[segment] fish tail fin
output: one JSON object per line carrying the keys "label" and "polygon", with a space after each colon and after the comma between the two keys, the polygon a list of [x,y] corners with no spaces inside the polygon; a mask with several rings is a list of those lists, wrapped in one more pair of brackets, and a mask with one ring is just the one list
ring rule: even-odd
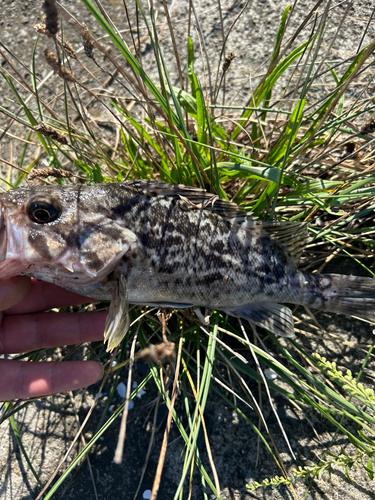
{"label": "fish tail fin", "polygon": [[312,307],[326,311],[361,317],[375,321],[375,279],[363,277],[333,274],[317,275],[316,277],[318,286],[320,290],[321,296],[315,303],[308,304]]}

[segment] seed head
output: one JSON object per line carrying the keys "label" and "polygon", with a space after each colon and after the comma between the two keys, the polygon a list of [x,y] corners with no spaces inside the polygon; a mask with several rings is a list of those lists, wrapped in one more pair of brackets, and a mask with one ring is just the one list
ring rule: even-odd
{"label": "seed head", "polygon": [[360,133],[363,134],[371,134],[375,132],[375,118],[373,118],[366,122],[365,125],[361,128]]}
{"label": "seed head", "polygon": [[224,73],[228,70],[231,63],[234,58],[236,57],[234,53],[230,53],[229,56],[226,57],[223,64],[222,69]]}
{"label": "seed head", "polygon": [[39,23],[35,25],[34,28],[36,32],[47,36],[51,38],[52,37],[54,36],[47,28],[45,24],[43,23]]}
{"label": "seed head", "polygon": [[75,78],[71,72],[64,67],[61,63],[60,59],[57,57],[55,53],[46,49],[44,53],[48,64],[52,67],[55,73],[59,75],[62,79],[68,82],[74,82]]}
{"label": "seed head", "polygon": [[53,168],[41,168],[37,169],[34,169],[28,176],[28,180],[33,179],[39,177],[44,178],[48,177],[63,178],[69,178],[74,177],[73,173],[66,170]]}
{"label": "seed head", "polygon": [[152,344],[147,348],[143,349],[139,354],[140,358],[146,361],[151,361],[155,364],[167,364],[172,363],[175,359],[175,344],[171,342],[167,341],[160,344]]}
{"label": "seed head", "polygon": [[86,55],[86,56],[92,59],[94,59],[93,50],[93,44],[91,38],[91,36],[89,30],[86,25],[82,22],[84,30],[82,33],[84,50]]}
{"label": "seed head", "polygon": [[67,140],[65,136],[61,135],[57,130],[50,126],[44,123],[42,123],[34,127],[34,130],[44,136],[49,137],[58,142],[62,144],[67,144]]}
{"label": "seed head", "polygon": [[58,74],[61,63],[61,62],[55,53],[47,49],[46,48],[44,52],[47,63],[51,66],[55,73]]}
{"label": "seed head", "polygon": [[58,26],[58,13],[56,5],[55,0],[45,0],[43,6],[44,11],[46,16],[46,29],[52,34],[50,35],[55,35],[58,31],[59,27]]}
{"label": "seed head", "polygon": [[[71,45],[68,42],[64,41],[63,43],[59,35],[58,36],[57,34],[56,39],[58,43],[63,49],[64,51],[67,55],[68,56],[72,58],[77,59],[77,56],[75,51]],[[35,31],[38,33],[45,35],[50,38],[54,37],[47,29],[45,24],[43,23],[39,23],[34,26]]]}

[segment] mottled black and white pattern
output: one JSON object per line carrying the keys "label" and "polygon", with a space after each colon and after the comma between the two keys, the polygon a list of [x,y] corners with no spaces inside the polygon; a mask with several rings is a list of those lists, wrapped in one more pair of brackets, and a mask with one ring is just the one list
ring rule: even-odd
{"label": "mottled black and white pattern", "polygon": [[[174,307],[205,306],[246,318],[277,333],[293,334],[293,321],[289,309],[277,303],[305,304],[311,307],[374,318],[375,283],[372,279],[331,275],[304,275],[295,268],[306,237],[306,226],[296,223],[275,224],[249,220],[235,205],[216,198],[201,190],[187,187],[138,181],[130,183],[69,186],[41,186],[14,190],[0,196],[1,209],[0,248],[0,280],[19,274],[27,274],[94,298],[109,299],[113,288],[112,272],[117,268],[126,278],[129,303],[149,305],[169,305]],[[28,214],[31,200],[36,204],[40,199],[57,207],[59,216],[49,223],[35,223]]]}

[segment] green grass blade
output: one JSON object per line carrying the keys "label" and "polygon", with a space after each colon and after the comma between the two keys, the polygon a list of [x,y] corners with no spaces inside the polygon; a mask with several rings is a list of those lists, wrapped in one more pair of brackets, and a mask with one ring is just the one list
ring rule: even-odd
{"label": "green grass blade", "polygon": [[[309,42],[305,42],[295,49],[284,59],[280,62],[260,86],[255,90],[253,98],[247,103],[247,107],[253,104],[259,106],[278,80],[292,63],[303,53]],[[239,126],[236,126],[231,135],[231,140],[234,141],[243,128],[247,123],[253,112],[250,108],[244,111],[239,121]]]}
{"label": "green grass blade", "polygon": [[284,131],[279,137],[275,144],[270,151],[267,158],[268,163],[272,165],[276,163],[283,157],[284,157],[293,144],[297,136],[303,117],[303,111],[307,100],[303,99],[298,101],[296,106],[293,111],[288,121]]}
{"label": "green grass blade", "polygon": [[[288,5],[285,9],[282,15],[280,23],[275,40],[270,62],[270,68],[275,62],[279,56],[282,42],[285,32],[288,15],[292,5]],[[265,96],[264,101],[264,107],[269,109],[270,102],[272,95],[272,87]],[[267,115],[266,111],[261,114],[260,121],[266,121]]]}
{"label": "green grass blade", "polygon": [[[199,406],[203,414],[206,403],[210,386],[211,386],[211,377],[214,365],[216,342],[219,315],[216,313],[215,325],[213,329],[213,334],[209,337],[208,341],[206,357],[203,371],[201,384],[199,388],[198,398],[196,402],[196,405],[193,417],[193,421],[195,425],[194,434],[191,440],[188,444],[187,452],[186,465],[190,464],[196,449],[196,445],[201,422],[198,410]],[[180,481],[174,497],[175,500],[177,500],[182,488],[188,471],[187,465],[182,471]]]}
{"label": "green grass blade", "polygon": [[218,169],[222,170],[221,169],[239,172],[243,172],[249,174],[249,178],[255,178],[272,182],[278,184],[281,179],[281,171],[277,167],[265,166],[266,167],[249,165],[241,163],[227,162],[219,162],[217,165]]}
{"label": "green grass blade", "polygon": [[[12,415],[10,416],[9,417],[9,421],[14,435],[21,452],[27,463],[27,464],[35,479],[41,488],[43,486],[41,481],[37,473],[32,465],[31,461],[23,445],[22,440],[20,435],[13,415]],[[8,408],[10,403],[6,403],[6,408]]]}

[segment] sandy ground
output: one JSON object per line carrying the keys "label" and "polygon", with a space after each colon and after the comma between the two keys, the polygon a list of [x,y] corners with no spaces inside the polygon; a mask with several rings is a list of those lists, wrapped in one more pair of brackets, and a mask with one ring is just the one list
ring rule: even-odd
{"label": "sandy ground", "polygon": [[[150,438],[151,406],[157,395],[155,387],[149,382],[144,396],[136,401],[131,411],[123,465],[117,466],[112,463],[119,425],[118,420],[95,444],[89,457],[58,491],[55,497],[73,500],[94,497],[94,483],[98,499],[117,498],[126,500],[133,498],[145,459]],[[213,393],[206,411],[207,425],[214,458],[220,478],[223,499],[290,499],[293,494],[284,487],[274,490],[248,492],[246,483],[280,474],[264,448],[260,447],[257,466],[257,439],[246,424]],[[74,438],[77,428],[77,417],[82,423],[98,388],[94,386],[76,394],[73,403],[68,395],[57,395],[31,403],[15,417],[23,443],[43,484],[49,479]],[[257,0],[251,2],[228,40],[227,51],[236,53],[227,82],[227,103],[242,102],[252,83],[252,77],[270,53],[282,10],[288,3],[284,1]],[[299,412],[282,398],[276,397],[275,404],[297,458],[296,463],[292,460],[278,429],[275,418],[264,402],[264,411],[288,471],[297,466],[312,464],[331,440],[334,430],[309,409]],[[363,351],[345,346],[341,339],[358,344],[368,344],[372,330],[363,323],[321,313],[317,318],[324,327],[321,336],[305,337],[300,340],[312,352],[316,350],[341,366],[357,370],[363,358]],[[32,26],[42,18],[40,3],[33,0],[2,0],[0,16],[0,38],[25,65],[30,64],[34,34]],[[0,498],[6,500],[36,499],[40,490],[21,453],[7,421],[0,427]],[[312,485],[306,498],[310,500],[369,500],[375,498],[375,487],[360,468],[351,472],[352,484],[340,470],[330,476],[326,474]],[[371,1],[355,1],[339,39],[332,48],[332,60],[345,59],[359,43],[372,8]],[[204,2],[196,8],[205,38],[213,80],[221,47],[221,34],[217,4]],[[159,495],[160,500],[173,498],[182,464],[181,460],[182,442],[173,428]],[[161,405],[158,420],[161,425],[138,499],[152,486],[162,438],[165,419],[165,408]],[[171,15],[177,29],[177,40],[183,55],[186,37],[187,2],[175,2]],[[100,32],[77,0],[64,2],[67,8],[99,36]],[[235,1],[222,3],[224,23],[227,30],[245,3]],[[95,431],[107,397],[105,393],[85,429],[84,436],[87,442]],[[10,161],[18,155],[16,144],[10,139],[1,142],[1,155]],[[315,4],[311,0],[298,3],[294,17],[294,27]],[[331,34],[349,3],[341,1],[332,9]],[[106,4],[115,19],[123,19],[121,3],[114,0]],[[48,73],[40,46],[36,54],[38,72],[42,78]],[[203,499],[202,487],[195,471],[192,500]],[[167,60],[173,56],[166,26],[162,40]],[[8,93],[3,80],[0,84],[1,104],[12,106],[6,100]],[[145,375],[146,366],[139,364],[135,373],[135,380],[140,381]],[[352,450],[345,440],[337,442],[334,449],[337,453],[343,445],[349,454]],[[75,445],[67,461],[68,465],[82,447],[81,443]],[[304,497],[305,485],[299,482],[295,488],[300,500]],[[149,47],[145,47],[144,58],[152,68],[152,55]],[[372,364],[363,382],[373,384]],[[115,396],[112,412],[121,402],[120,396]],[[198,54],[196,30],[192,29],[192,35]],[[209,467],[206,453],[202,451],[202,461]],[[176,408],[183,414],[183,402],[179,401]],[[375,33],[371,24],[367,41]],[[203,436],[199,447],[204,449]],[[123,381],[126,382],[126,373],[122,373]]]}

